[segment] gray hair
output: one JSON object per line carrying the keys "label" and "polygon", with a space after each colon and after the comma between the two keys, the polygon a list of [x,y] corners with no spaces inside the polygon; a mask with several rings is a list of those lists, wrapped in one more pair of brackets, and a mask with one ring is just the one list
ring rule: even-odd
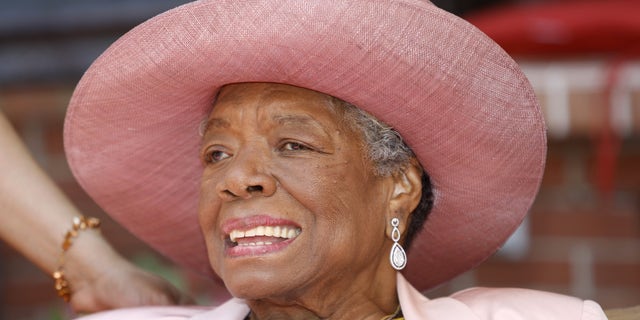
{"label": "gray hair", "polygon": [[[408,166],[415,155],[408,145],[404,141],[398,132],[390,126],[376,118],[372,115],[354,105],[334,97],[331,102],[334,106],[343,108],[346,121],[353,129],[361,133],[364,141],[364,148],[374,167],[375,173],[381,176],[387,176],[395,174]],[[420,200],[416,208],[412,212],[404,240],[405,250],[409,249],[414,239],[421,230],[434,204],[434,197],[430,178],[423,168],[421,177],[422,191]]]}
{"label": "gray hair", "polygon": [[[384,177],[396,174],[407,167],[415,156],[412,150],[406,144],[398,132],[390,126],[376,118],[372,115],[354,105],[332,96],[330,103],[344,112],[344,119],[349,126],[357,132],[361,133],[364,141],[362,147],[374,167],[374,174]],[[411,244],[422,228],[434,204],[434,196],[430,179],[426,171],[422,170],[422,193],[419,203],[412,213],[404,240],[405,250],[409,249]],[[206,132],[207,116],[200,124],[198,132],[201,136]]]}
{"label": "gray hair", "polygon": [[368,158],[374,166],[375,173],[380,176],[388,176],[396,173],[408,165],[411,159],[415,157],[413,151],[407,146],[398,132],[390,126],[363,110],[349,103],[339,99],[335,98],[332,102],[334,105],[343,107],[346,119],[349,125],[354,129],[362,134],[364,142],[364,147]]}

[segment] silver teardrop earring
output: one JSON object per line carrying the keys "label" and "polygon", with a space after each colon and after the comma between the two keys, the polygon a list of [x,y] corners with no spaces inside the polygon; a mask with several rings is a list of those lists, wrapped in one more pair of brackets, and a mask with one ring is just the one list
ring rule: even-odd
{"label": "silver teardrop earring", "polygon": [[399,224],[399,218],[394,218],[390,221],[393,228],[392,231],[391,236],[394,243],[391,250],[389,258],[392,267],[397,270],[402,270],[406,266],[407,260],[407,255],[402,247],[399,243],[401,236],[400,232],[398,228]]}

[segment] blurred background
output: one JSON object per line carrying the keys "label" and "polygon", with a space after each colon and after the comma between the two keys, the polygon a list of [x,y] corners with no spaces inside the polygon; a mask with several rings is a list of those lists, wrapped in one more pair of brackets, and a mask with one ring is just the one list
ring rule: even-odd
{"label": "blurred background", "polygon": [[[470,21],[494,39],[513,55],[530,79],[541,101],[549,129],[549,147],[547,167],[541,190],[528,218],[503,249],[481,266],[426,294],[433,298],[471,286],[517,286],[560,292],[598,301],[605,309],[640,305],[640,0],[549,0],[545,1],[439,0],[435,4]],[[0,5],[0,108],[9,118],[37,160],[84,213],[103,219],[103,234],[119,251],[139,265],[168,278],[203,304],[217,303],[219,299],[210,291],[211,281],[177,267],[154,252],[108,218],[79,187],[70,173],[63,151],[62,130],[66,106],[76,83],[90,63],[114,40],[137,24],[161,12],[186,2],[177,0],[1,0]],[[0,319],[67,319],[71,313],[54,292],[52,279],[4,244],[0,242]]]}

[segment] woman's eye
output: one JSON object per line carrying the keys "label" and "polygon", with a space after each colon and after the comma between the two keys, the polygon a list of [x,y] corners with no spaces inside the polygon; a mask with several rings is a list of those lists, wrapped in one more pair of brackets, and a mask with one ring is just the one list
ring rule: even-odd
{"label": "woman's eye", "polygon": [[217,150],[213,150],[208,152],[205,156],[205,162],[208,163],[216,163],[220,161],[230,157],[230,155],[223,151]]}
{"label": "woman's eye", "polygon": [[302,144],[294,142],[288,142],[282,145],[282,149],[286,151],[294,151],[309,150],[311,149]]}

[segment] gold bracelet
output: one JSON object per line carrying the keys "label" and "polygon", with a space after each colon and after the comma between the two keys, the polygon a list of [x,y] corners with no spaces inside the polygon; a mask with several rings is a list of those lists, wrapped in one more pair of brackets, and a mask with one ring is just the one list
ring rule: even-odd
{"label": "gold bracelet", "polygon": [[62,253],[59,260],[58,266],[52,275],[54,279],[55,283],[54,287],[59,297],[61,297],[65,302],[69,302],[71,298],[71,288],[67,280],[64,275],[63,267],[65,254],[71,246],[73,238],[77,237],[80,231],[88,229],[98,229],[100,226],[100,220],[92,217],[79,216],[73,218],[73,222],[72,229],[66,232],[62,246]]}

